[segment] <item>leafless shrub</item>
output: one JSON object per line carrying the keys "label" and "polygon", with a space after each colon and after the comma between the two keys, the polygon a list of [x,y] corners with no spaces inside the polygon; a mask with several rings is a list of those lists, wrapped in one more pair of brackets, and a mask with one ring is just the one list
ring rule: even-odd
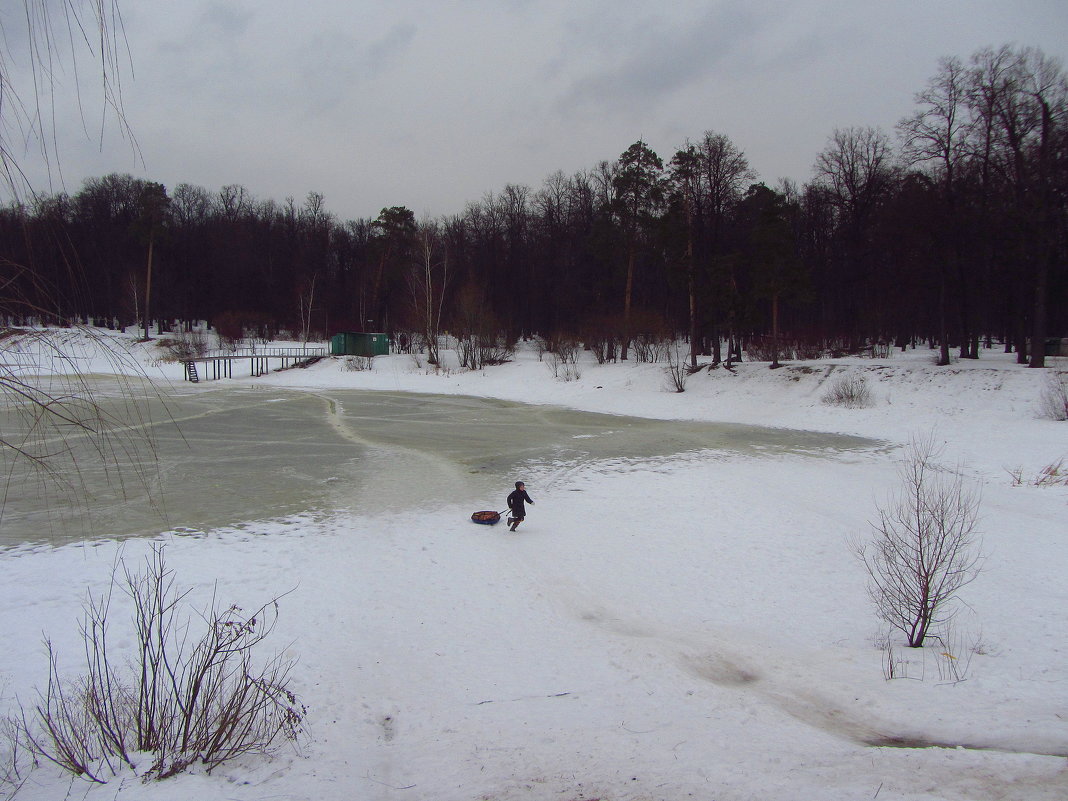
{"label": "leafless shrub", "polygon": [[632,340],[632,346],[635,362],[640,363],[654,363],[666,360],[668,349],[668,340],[660,335],[643,333],[635,336]]}
{"label": "leafless shrub", "polygon": [[457,351],[461,366],[473,370],[483,369],[483,367],[502,364],[510,360],[514,355],[514,345],[508,342],[506,337],[502,335],[486,335],[474,333],[459,337],[457,344]]}
{"label": "leafless shrub", "polygon": [[539,361],[542,361],[545,354],[552,351],[551,341],[546,337],[539,335],[535,335],[532,340]]}
{"label": "leafless shrub", "polygon": [[562,336],[557,336],[551,343],[551,352],[559,356],[564,363],[576,364],[578,356],[582,349],[581,343],[574,339]]}
{"label": "leafless shrub", "polygon": [[547,363],[549,368],[553,374],[554,378],[568,382],[578,380],[581,376],[580,370],[574,360],[569,360],[556,353],[549,353],[549,357]]}
{"label": "leafless shrub", "polygon": [[347,355],[342,362],[342,369],[347,372],[362,371],[373,371],[374,356]]}
{"label": "leafless shrub", "polygon": [[[772,361],[774,357],[775,351],[772,341],[770,337],[762,338],[755,337],[746,344],[745,354],[747,361]],[[786,354],[787,347],[781,342],[778,349],[779,358],[790,358]]]}
{"label": "leafless shrub", "polygon": [[864,376],[854,373],[848,373],[838,377],[831,385],[822,398],[823,404],[842,406],[849,408],[866,408],[874,405],[874,398]]}
{"label": "leafless shrub", "polygon": [[1047,382],[1040,401],[1039,412],[1042,417],[1057,421],[1063,421],[1068,420],[1068,373],[1063,373],[1051,371],[1047,376]]}
{"label": "leafless shrub", "polygon": [[797,360],[814,360],[823,358],[826,354],[824,347],[820,343],[801,340],[792,342],[793,354],[792,358]]}
{"label": "leafless shrub", "polygon": [[616,361],[621,354],[623,324],[621,320],[613,317],[594,316],[586,322],[583,328],[582,338],[586,346],[593,354],[598,364],[603,364]]}
{"label": "leafless shrub", "polygon": [[1044,466],[1034,478],[1025,478],[1022,467],[1008,471],[1012,479],[1012,486],[1020,486],[1027,484],[1040,487],[1059,486],[1068,486],[1068,470],[1064,465],[1063,458]]}
{"label": "leafless shrub", "polygon": [[7,801],[16,797],[20,788],[28,780],[33,757],[27,753],[18,736],[18,717],[6,715],[0,718],[0,799]]}
{"label": "leafless shrub", "polygon": [[1035,486],[1068,486],[1068,471],[1064,466],[1064,460],[1060,459],[1045,466],[1033,482]]}
{"label": "leafless shrub", "polygon": [[887,637],[880,642],[879,646],[883,653],[883,674],[886,681],[902,679],[925,681],[928,676],[929,661],[934,661],[934,674],[940,682],[956,684],[967,680],[971,672],[973,659],[976,655],[987,653],[980,634],[974,635],[960,634],[948,623],[941,634],[929,637],[937,644],[928,654],[928,649],[911,650],[907,653]]}
{"label": "leafless shrub", "polygon": [[979,636],[969,638],[966,634],[959,633],[948,624],[945,631],[936,637],[938,644],[936,651],[936,665],[940,681],[956,684],[965,681],[970,674],[973,657],[978,653]]}
{"label": "leafless shrub", "polygon": [[922,668],[918,675],[915,669],[916,661],[908,656],[901,653],[889,638],[882,647],[883,655],[883,677],[888,681],[902,679],[913,679],[922,681],[923,677]]}
{"label": "leafless shrub", "polygon": [[685,392],[686,384],[691,372],[680,342],[676,339],[667,350],[668,367],[664,368],[670,389],[678,393]]}
{"label": "leafless shrub", "polygon": [[854,545],[855,553],[863,563],[869,576],[868,593],[881,619],[906,636],[910,647],[920,648],[933,628],[950,620],[956,612],[956,593],[978,575],[981,561],[976,530],[979,504],[978,493],[966,486],[959,471],[945,472],[934,462],[939,454],[931,438],[910,441],[899,472],[902,486],[891,498],[888,507],[878,509],[878,521],[872,524],[875,534],[874,542]]}
{"label": "leafless shrub", "polygon": [[598,336],[588,340],[587,343],[599,364],[617,361],[619,352],[619,342],[618,338],[606,335],[607,336]]}
{"label": "leafless shrub", "polygon": [[577,364],[577,353],[573,351],[562,354],[555,352],[550,352],[548,355],[547,365],[553,374],[554,378],[568,382],[578,380],[581,376],[579,368]]}
{"label": "leafless shrub", "polygon": [[[47,684],[30,707],[20,706],[12,740],[35,758],[49,761],[77,776],[103,784],[124,766],[146,780],[170,777],[198,762],[209,771],[241,755],[272,752],[282,741],[296,739],[306,712],[287,685],[292,664],[277,655],[257,664],[253,654],[273,630],[277,620],[278,598],[246,616],[238,606],[220,607],[216,599],[192,616],[182,608],[188,592],[175,589],[173,573],[166,567],[163,547],[158,545],[146,560],[146,572],[134,573],[126,567],[121,581],[116,575],[107,594],[87,599],[81,628],[86,658],[86,673],[74,683],[63,680],[56,650],[48,640],[49,674]],[[110,612],[116,586],[132,600],[135,649],[132,665],[113,652],[109,644]],[[138,764],[146,755],[152,760],[146,767]]]}
{"label": "leafless shrub", "polygon": [[481,337],[477,334],[467,334],[469,335],[459,337],[457,341],[457,355],[461,366],[470,369],[480,369],[483,365],[480,359],[481,349]]}
{"label": "leafless shrub", "polygon": [[789,338],[779,337],[777,347],[771,337],[754,337],[746,343],[745,356],[748,361],[773,362],[777,356],[779,360],[796,360],[803,361],[820,359],[827,355],[823,345],[819,342],[798,338]]}
{"label": "leafless shrub", "polygon": [[867,351],[867,355],[871,358],[876,359],[884,359],[889,358],[892,354],[893,348],[890,342],[872,342]]}
{"label": "leafless shrub", "polygon": [[211,350],[211,342],[206,332],[198,329],[186,332],[182,332],[173,338],[161,339],[155,344],[167,354],[163,359],[171,361],[204,356]]}
{"label": "leafless shrub", "polygon": [[[554,377],[566,381],[573,381],[579,379],[581,375],[578,365],[578,356],[581,351],[581,344],[575,340],[564,337],[559,337],[552,340],[536,338],[546,350],[541,353],[548,353],[547,363]],[[538,355],[540,360],[543,355]]]}
{"label": "leafless shrub", "polygon": [[457,332],[456,349],[461,368],[479,370],[486,366],[502,364],[510,360],[515,352],[515,341],[504,334],[485,298],[483,290],[473,286],[467,286],[461,290],[457,303],[455,324]]}

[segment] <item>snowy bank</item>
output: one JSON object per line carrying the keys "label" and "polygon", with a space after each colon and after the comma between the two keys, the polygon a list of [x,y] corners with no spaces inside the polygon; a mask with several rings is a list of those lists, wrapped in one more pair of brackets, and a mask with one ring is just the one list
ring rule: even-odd
{"label": "snowy bank", "polygon": [[[1068,488],[1017,481],[1068,455],[1068,424],[1037,416],[1048,372],[1016,366],[1011,356],[985,351],[981,360],[937,368],[926,350],[880,360],[846,359],[795,363],[774,372],[758,362],[694,374],[681,394],[667,389],[662,365],[580,363],[576,381],[559,380],[531,348],[510,363],[481,371],[433,370],[407,354],[375,358],[373,370],[349,371],[340,358],[237,382],[261,382],[298,391],[350,388],[477,396],[663,419],[705,420],[856,434],[887,445],[845,454],[769,456],[697,452],[661,459],[534,465],[524,478],[536,505],[517,535],[469,523],[467,508],[414,508],[377,516],[308,514],[191,535],[159,532],[179,582],[251,608],[284,592],[276,645],[298,659],[293,686],[309,709],[307,734],[293,749],[147,785],[125,772],[104,787],[69,780],[47,765],[27,775],[17,799],[346,799],[642,801],[649,799],[901,799],[1061,799],[1068,795],[1068,588]],[[947,641],[916,651],[895,646],[866,599],[864,571],[850,551],[895,483],[899,445],[932,431],[945,446],[944,463],[981,485],[984,570],[961,594],[966,603]],[[72,671],[78,664],[77,618],[86,590],[102,591],[118,559],[137,564],[151,544],[142,539],[17,549],[0,554],[5,581],[0,592],[0,692],[7,704],[46,678],[41,631],[58,643]],[[874,398],[867,409],[824,404],[829,383],[844,373],[863,374]],[[182,369],[128,343],[151,374],[178,387]],[[902,659],[896,681],[884,678],[888,651]],[[88,349],[79,363],[107,370]],[[116,648],[128,648],[117,622]]]}

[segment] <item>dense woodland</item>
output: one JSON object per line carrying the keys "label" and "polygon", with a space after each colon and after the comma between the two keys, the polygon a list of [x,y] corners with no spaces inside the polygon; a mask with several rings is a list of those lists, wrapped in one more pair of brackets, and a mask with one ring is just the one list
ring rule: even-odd
{"label": "dense woodland", "polygon": [[324,196],[313,192],[300,202],[257,199],[235,184],[216,191],[183,183],[172,188],[117,173],[87,180],[77,193],[43,196],[0,209],[0,250],[10,323],[79,318],[109,325],[208,320],[222,333],[291,331],[307,339],[347,330],[386,331],[417,343],[444,331],[513,340],[531,335],[584,341],[605,358],[628,358],[639,341],[679,335],[719,361],[759,347],[769,358],[923,340],[940,344],[942,359],[978,357],[980,342],[997,340],[1040,367],[1044,350],[1027,344],[1068,333],[1068,86],[1060,63],[1031,48],[1002,47],[944,60],[893,134],[865,126],[835,130],[814,160],[813,179],[805,185],[759,182],[740,144],[712,130],[664,155],[639,140],[617,157],[575,174],[553,173],[537,188],[508,184],[452,216],[419,220],[407,207],[385,207],[375,219],[340,220],[328,211]]}

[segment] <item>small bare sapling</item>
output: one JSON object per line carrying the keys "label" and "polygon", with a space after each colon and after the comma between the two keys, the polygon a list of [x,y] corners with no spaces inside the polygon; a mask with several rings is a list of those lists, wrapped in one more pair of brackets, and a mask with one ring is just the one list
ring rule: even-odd
{"label": "small bare sapling", "polygon": [[676,393],[681,393],[685,391],[687,381],[691,372],[681,345],[678,340],[674,340],[667,348],[667,356],[668,366],[664,369],[669,388]]}
{"label": "small bare sapling", "polygon": [[935,463],[939,452],[931,438],[910,441],[900,470],[901,486],[891,497],[887,506],[878,508],[878,519],[871,524],[875,535],[872,541],[856,545],[855,550],[869,574],[868,593],[880,617],[891,626],[904,634],[910,647],[919,648],[936,627],[949,621],[957,610],[957,592],[978,575],[982,561],[977,530],[979,499],[977,491],[966,485],[959,470],[946,470]]}

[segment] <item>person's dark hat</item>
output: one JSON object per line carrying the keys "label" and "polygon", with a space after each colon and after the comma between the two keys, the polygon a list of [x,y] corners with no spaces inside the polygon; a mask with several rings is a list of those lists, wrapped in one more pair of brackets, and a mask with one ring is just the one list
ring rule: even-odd
{"label": "person's dark hat", "polygon": [[518,482],[515,482],[515,488],[518,489],[522,486],[524,486],[524,482],[520,481],[516,481]]}

